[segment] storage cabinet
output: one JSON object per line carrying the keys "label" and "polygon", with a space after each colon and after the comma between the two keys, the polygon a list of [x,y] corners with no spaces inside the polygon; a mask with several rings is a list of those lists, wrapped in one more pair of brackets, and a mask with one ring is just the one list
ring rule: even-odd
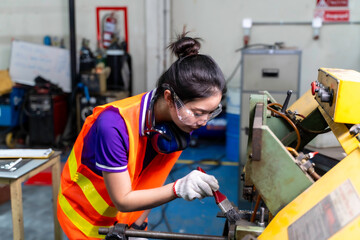
{"label": "storage cabinet", "polygon": [[239,161],[242,166],[246,163],[247,159],[246,152],[248,137],[247,133],[249,126],[249,99],[251,94],[259,93],[259,91],[268,91],[278,103],[283,104],[287,95],[288,89],[293,91],[289,104],[289,106],[299,97],[300,83],[301,51],[292,49],[244,49],[242,52],[242,61],[240,97],[241,101],[240,106],[240,150]]}

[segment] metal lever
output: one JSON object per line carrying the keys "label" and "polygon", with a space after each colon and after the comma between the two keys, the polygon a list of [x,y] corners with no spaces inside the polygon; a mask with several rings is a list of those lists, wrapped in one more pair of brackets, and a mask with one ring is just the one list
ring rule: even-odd
{"label": "metal lever", "polygon": [[288,106],[289,101],[292,94],[292,90],[288,90],[287,92],[287,96],[283,105],[282,110],[281,108],[281,113],[284,113],[284,115]]}
{"label": "metal lever", "polygon": [[258,223],[258,226],[263,227],[265,227],[264,219],[265,217],[265,211],[264,207],[260,207],[260,219]]}

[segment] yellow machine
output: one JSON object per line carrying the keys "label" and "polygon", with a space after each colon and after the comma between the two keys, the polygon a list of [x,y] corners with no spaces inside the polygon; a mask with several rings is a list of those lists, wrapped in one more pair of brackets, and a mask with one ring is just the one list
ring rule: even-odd
{"label": "yellow machine", "polygon": [[[257,239],[321,240],[326,239],[360,239],[360,150],[359,146],[360,118],[360,73],[352,70],[321,68],[318,74],[318,81],[311,83],[311,89],[286,110],[266,93],[250,97],[250,120],[251,126],[248,145],[248,159],[245,169],[245,195],[250,193],[262,200],[267,209],[267,226]],[[338,140],[346,155],[339,163],[321,176],[317,174],[309,156],[301,152],[309,141],[318,134],[327,130],[331,130]],[[237,236],[241,236],[242,227],[238,226]]]}
{"label": "yellow machine", "polygon": [[[311,83],[311,89],[307,92],[291,106],[287,108],[291,92],[283,105],[276,102],[269,93],[255,94],[250,96],[250,125],[247,152],[248,159],[244,168],[244,179],[243,194],[244,198],[256,202],[253,211],[240,210],[225,198],[217,203],[226,217],[226,221],[223,236],[209,236],[194,234],[170,233],[145,231],[130,229],[125,224],[117,224],[109,229],[101,229],[101,234],[107,235],[107,239],[126,239],[130,236],[164,239],[233,240],[270,239],[293,240],[360,239],[360,112],[360,73],[350,70],[320,68],[317,81]],[[306,151],[306,146],[316,135],[332,131],[340,143],[346,157],[339,161],[328,169],[320,174],[312,159],[315,153]]]}

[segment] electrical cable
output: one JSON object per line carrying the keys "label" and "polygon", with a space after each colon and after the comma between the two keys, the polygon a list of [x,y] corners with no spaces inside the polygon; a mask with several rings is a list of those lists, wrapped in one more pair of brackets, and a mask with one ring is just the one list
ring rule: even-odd
{"label": "electrical cable", "polygon": [[158,227],[161,223],[163,221],[164,221],[167,228],[169,232],[173,232],[171,231],[171,227],[167,218],[166,214],[166,210],[168,206],[168,204],[163,204],[161,207],[161,216],[159,221],[154,224],[152,224],[149,226],[149,230],[153,230]]}
{"label": "electrical cable", "polygon": [[299,116],[304,119],[306,118],[304,115],[296,113],[296,114],[294,115]]}
{"label": "electrical cable", "polygon": [[233,78],[237,71],[240,67],[242,65],[242,61],[241,57],[238,63],[237,63],[233,71],[230,75],[226,80],[226,85],[229,84],[229,83]]}
{"label": "electrical cable", "polygon": [[[298,129],[299,128],[305,132],[317,134],[323,134],[328,132],[332,130],[331,129],[330,127],[325,128],[327,129],[321,130],[314,130],[308,129],[300,125],[298,125]],[[304,119],[307,118],[304,115],[300,114],[296,114],[294,115],[299,116]]]}
{"label": "electrical cable", "polygon": [[323,134],[331,131],[331,129],[332,128],[328,127],[327,128],[323,130],[318,130],[320,131],[316,130],[313,130],[305,128],[301,126],[298,126],[299,128],[305,132],[317,134]]}

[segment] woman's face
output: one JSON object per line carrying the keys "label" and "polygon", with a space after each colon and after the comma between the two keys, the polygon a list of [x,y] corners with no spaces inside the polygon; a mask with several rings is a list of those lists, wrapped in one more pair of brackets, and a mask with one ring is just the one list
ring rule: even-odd
{"label": "woman's face", "polygon": [[221,107],[220,104],[222,96],[221,92],[217,90],[216,94],[206,98],[200,98],[192,101],[185,104],[179,99],[175,99],[170,110],[171,117],[173,121],[182,131],[190,133],[190,132],[195,130],[203,126],[205,126],[209,119],[214,113],[218,113]]}

